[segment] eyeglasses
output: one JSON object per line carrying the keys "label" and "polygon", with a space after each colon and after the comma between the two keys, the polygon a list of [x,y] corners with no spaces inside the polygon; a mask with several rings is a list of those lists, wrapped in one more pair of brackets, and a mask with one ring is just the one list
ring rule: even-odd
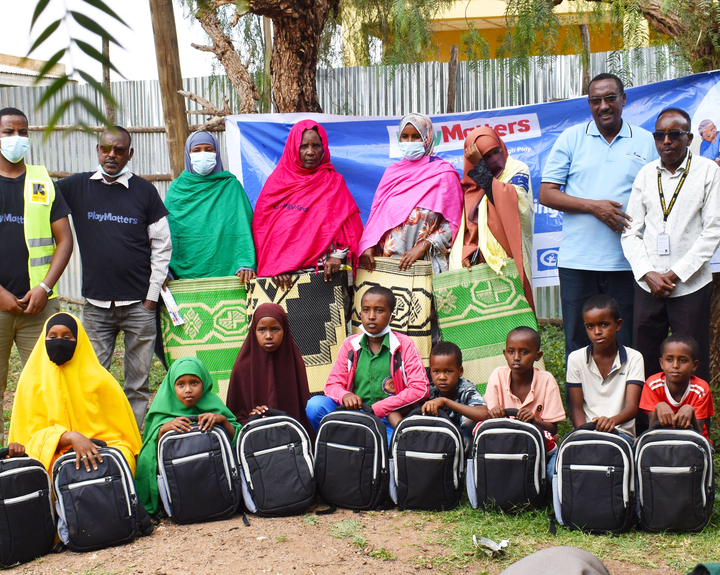
{"label": "eyeglasses", "polygon": [[665,140],[666,136],[673,142],[678,141],[682,135],[691,134],[687,131],[674,130],[666,132],[660,131],[656,131],[652,133],[653,137],[656,142],[661,142]]}
{"label": "eyeglasses", "polygon": [[100,143],[99,148],[103,153],[108,154],[112,151],[114,151],[116,155],[121,156],[127,153],[128,149],[123,147],[114,147],[109,145],[101,144]]}
{"label": "eyeglasses", "polygon": [[610,94],[605,96],[593,97],[588,97],[588,100],[591,105],[598,105],[604,100],[606,104],[611,104],[615,102],[617,98],[625,92],[622,92],[618,94]]}

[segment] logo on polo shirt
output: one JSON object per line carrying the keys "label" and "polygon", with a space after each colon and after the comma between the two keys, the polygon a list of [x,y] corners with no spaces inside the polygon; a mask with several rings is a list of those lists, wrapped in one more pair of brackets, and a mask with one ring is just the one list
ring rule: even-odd
{"label": "logo on polo shirt", "polygon": [[88,212],[88,219],[102,222],[105,221],[110,221],[119,223],[130,224],[138,224],[138,219],[119,215],[115,215],[111,212],[101,213],[94,212],[90,211],[92,212]]}

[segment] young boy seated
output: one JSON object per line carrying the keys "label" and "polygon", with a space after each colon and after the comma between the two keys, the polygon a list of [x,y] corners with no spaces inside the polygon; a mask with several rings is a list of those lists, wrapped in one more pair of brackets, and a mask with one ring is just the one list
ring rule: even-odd
{"label": "young boy seated", "polygon": [[674,334],[665,339],[661,347],[660,365],[663,371],[649,378],[642,392],[640,407],[648,412],[651,426],[657,419],[663,427],[672,427],[682,429],[692,428],[709,439],[711,420],[715,413],[710,387],[707,382],[691,374],[697,369],[699,352],[697,342],[690,336],[682,334]]}
{"label": "young boy seated", "polygon": [[472,430],[477,422],[485,420],[488,416],[488,411],[485,402],[474,384],[463,377],[462,353],[459,347],[451,342],[441,341],[432,348],[430,359],[430,372],[431,378],[430,399],[423,404],[422,410],[423,414],[438,415],[438,409],[444,409],[449,417],[463,434],[467,449],[472,437]]}
{"label": "young boy seated", "polygon": [[616,340],[617,333],[621,328],[623,323],[616,300],[609,296],[600,294],[592,297],[583,306],[583,320],[591,345],[573,352],[569,356],[567,364],[566,386],[571,420],[574,428],[589,422],[595,422],[597,431],[610,432],[616,429],[621,436],[633,444],[635,437],[635,422],[644,380],[644,364],[642,356],[638,351],[619,345]]}
{"label": "young boy seated", "polygon": [[390,323],[397,300],[391,290],[380,286],[373,286],[365,292],[361,301],[361,320],[363,333],[350,336],[343,343],[330,373],[323,394],[311,397],[307,404],[306,411],[311,424],[316,432],[323,417],[334,410],[340,404],[351,410],[361,409],[363,405],[371,406],[374,413],[385,422],[389,443],[394,428],[402,417],[401,413],[409,406],[429,397],[429,385],[421,357],[413,341],[406,335],[390,331]]}
{"label": "young boy seated", "polygon": [[546,448],[550,457],[548,463],[548,475],[552,474],[557,448],[554,437],[557,433],[557,423],[566,417],[558,384],[552,374],[534,367],[534,363],[542,358],[540,334],[530,327],[521,326],[510,331],[506,340],[506,348],[502,351],[509,366],[496,368],[490,376],[484,397],[487,404],[490,418],[502,418],[506,416],[505,409],[518,409],[517,419],[524,422],[532,423],[542,430],[546,440]]}

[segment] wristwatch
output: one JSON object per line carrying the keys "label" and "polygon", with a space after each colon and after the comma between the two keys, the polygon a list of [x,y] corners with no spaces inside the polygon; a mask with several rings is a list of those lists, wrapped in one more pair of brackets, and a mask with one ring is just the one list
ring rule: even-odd
{"label": "wristwatch", "polygon": [[52,296],[53,294],[53,289],[49,287],[45,284],[42,281],[39,285],[46,291],[46,294],[48,298]]}

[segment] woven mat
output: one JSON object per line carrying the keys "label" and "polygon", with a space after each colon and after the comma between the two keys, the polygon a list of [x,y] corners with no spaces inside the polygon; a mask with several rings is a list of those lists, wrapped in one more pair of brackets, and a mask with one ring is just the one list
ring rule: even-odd
{"label": "woven mat", "polygon": [[246,304],[246,287],[234,276],[228,277],[170,281],[168,286],[176,301],[185,324],[174,327],[167,312],[163,307],[161,318],[161,327],[166,359],[168,367],[178,358],[186,356],[197,357],[206,365],[213,379],[213,389],[225,402],[231,371],[238,353],[247,335],[248,327]]}
{"label": "woven mat", "polygon": [[346,336],[346,323],[340,274],[334,274],[331,282],[325,282],[323,273],[310,272],[301,274],[290,274],[292,279],[292,288],[288,291],[282,291],[271,278],[258,278],[248,283],[248,322],[257,306],[266,303],[275,303],[282,306],[286,311],[293,337],[303,357],[306,367],[310,392],[322,392],[335,359]]}
{"label": "woven mat", "polygon": [[397,298],[395,317],[391,322],[391,329],[407,335],[413,339],[426,366],[429,365],[431,346],[431,325],[430,321],[432,302],[432,267],[429,261],[416,261],[408,270],[400,271],[398,265],[400,260],[396,258],[375,257],[376,267],[373,273],[358,267],[355,279],[355,292],[352,321],[352,333],[360,333],[361,320],[360,315],[361,299],[366,290],[373,286],[382,286],[391,289]]}
{"label": "woven mat", "polygon": [[[486,264],[475,265],[470,272],[465,269],[446,272],[433,277],[433,292],[442,340],[454,342],[461,348],[463,355],[464,376],[475,384],[483,394],[489,377],[496,367],[507,365],[503,353],[507,334],[516,327],[527,326],[537,329],[537,320],[524,295],[522,284],[514,260],[507,260],[503,275],[498,275]],[[545,368],[541,360],[537,365],[541,370]]]}

